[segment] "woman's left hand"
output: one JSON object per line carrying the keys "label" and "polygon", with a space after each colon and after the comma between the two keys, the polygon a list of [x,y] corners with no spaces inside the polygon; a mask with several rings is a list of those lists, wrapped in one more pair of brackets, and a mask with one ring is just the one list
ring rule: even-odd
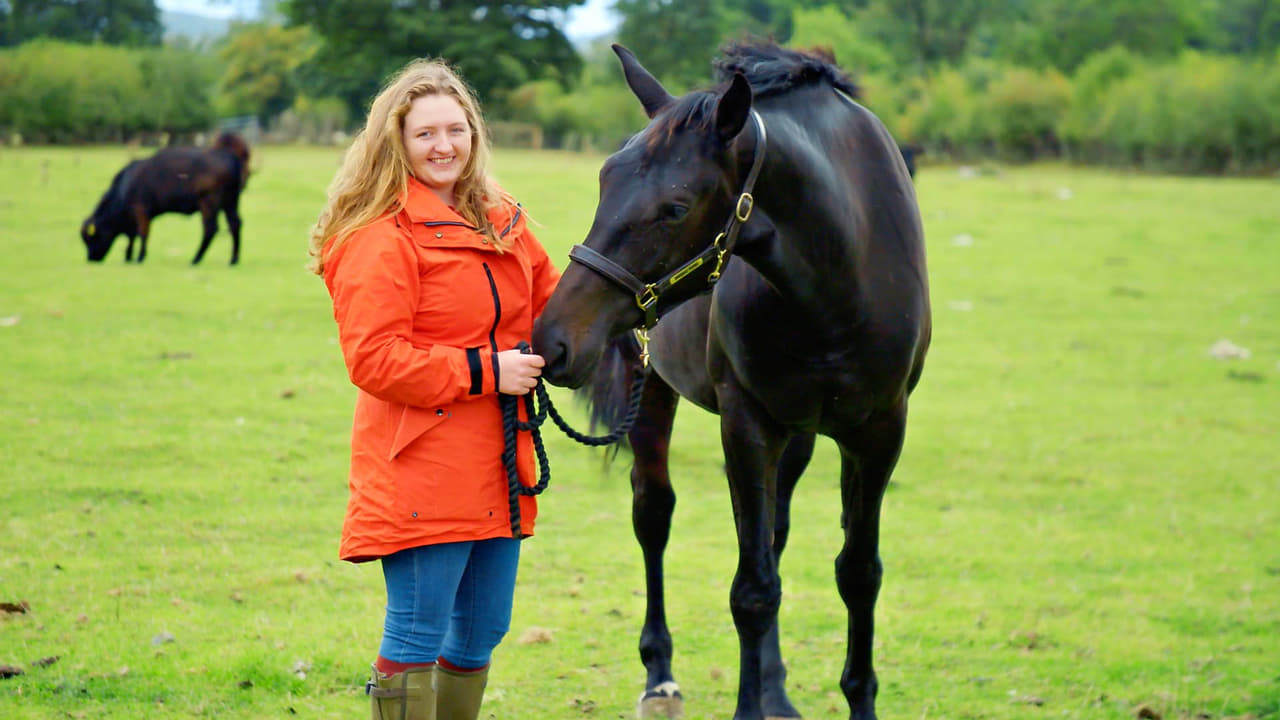
{"label": "woman's left hand", "polygon": [[525,395],[536,387],[541,371],[545,364],[544,358],[540,355],[522,352],[519,348],[497,352],[499,368],[499,392],[512,395]]}

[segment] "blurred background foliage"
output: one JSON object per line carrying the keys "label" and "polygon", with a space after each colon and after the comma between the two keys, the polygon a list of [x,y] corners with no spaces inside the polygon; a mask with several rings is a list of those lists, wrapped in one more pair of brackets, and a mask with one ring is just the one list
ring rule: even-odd
{"label": "blurred background foliage", "polygon": [[863,88],[862,101],[882,118],[900,142],[922,146],[931,160],[1029,160],[1047,157],[1182,172],[1263,172],[1280,168],[1280,0],[615,0],[616,32],[576,47],[563,33],[565,11],[585,0],[530,0],[524,3],[379,0],[261,0],[258,21],[233,23],[226,34],[210,42],[164,36],[154,0],[0,0],[0,138],[5,142],[165,142],[248,118],[275,140],[341,142],[360,124],[366,105],[388,75],[414,56],[449,58],[476,88],[491,120],[538,130],[509,136],[546,147],[610,150],[643,124],[643,115],[624,84],[608,43],[626,44],[675,93],[709,85],[715,49],[726,41],[768,37],[790,47],[828,49]]}

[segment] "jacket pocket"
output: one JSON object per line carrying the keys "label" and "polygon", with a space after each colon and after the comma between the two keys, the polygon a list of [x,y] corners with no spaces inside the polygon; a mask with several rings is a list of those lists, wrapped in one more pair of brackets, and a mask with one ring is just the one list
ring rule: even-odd
{"label": "jacket pocket", "polygon": [[452,412],[441,408],[424,408],[413,406],[405,406],[403,410],[392,439],[388,459],[393,460],[411,443],[428,431],[451,417]]}

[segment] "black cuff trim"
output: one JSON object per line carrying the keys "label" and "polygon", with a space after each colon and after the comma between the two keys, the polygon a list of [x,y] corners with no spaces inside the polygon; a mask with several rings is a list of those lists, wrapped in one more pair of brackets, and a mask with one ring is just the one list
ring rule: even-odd
{"label": "black cuff trim", "polygon": [[477,395],[481,394],[483,387],[483,374],[480,356],[480,349],[478,348],[469,348],[465,350],[470,372],[471,385],[468,393],[472,395]]}
{"label": "black cuff trim", "polygon": [[497,352],[493,352],[491,355],[491,362],[494,380],[494,389],[495,393],[499,392],[500,378],[499,361]]}

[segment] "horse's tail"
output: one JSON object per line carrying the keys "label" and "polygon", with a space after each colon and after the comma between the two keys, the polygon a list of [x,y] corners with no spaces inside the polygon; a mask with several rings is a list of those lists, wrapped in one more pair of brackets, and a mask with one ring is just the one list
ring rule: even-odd
{"label": "horse's tail", "polygon": [[[601,428],[608,433],[620,425],[628,411],[631,383],[641,359],[639,344],[633,333],[627,333],[607,344],[591,382],[575,391],[576,395],[587,403],[589,411],[591,433]],[[608,458],[612,459],[623,446],[630,448],[625,434],[616,444],[609,446]]]}

